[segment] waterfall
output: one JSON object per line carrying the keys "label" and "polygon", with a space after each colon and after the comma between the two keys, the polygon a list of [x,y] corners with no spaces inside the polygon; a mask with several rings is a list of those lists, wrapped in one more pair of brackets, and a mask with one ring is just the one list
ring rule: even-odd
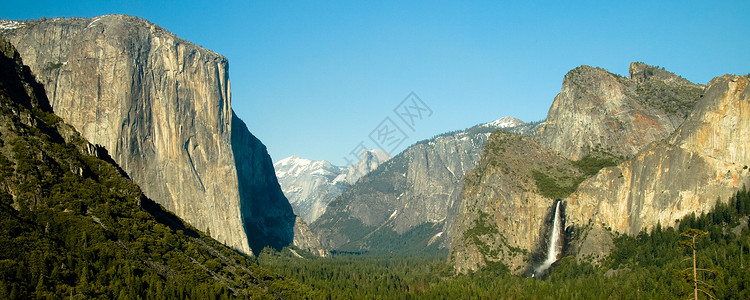
{"label": "waterfall", "polygon": [[560,208],[561,200],[557,200],[555,208],[553,226],[549,238],[547,254],[545,261],[537,268],[535,274],[540,274],[544,272],[557,260],[562,248],[561,238],[563,237],[563,233],[562,222],[560,214]]}

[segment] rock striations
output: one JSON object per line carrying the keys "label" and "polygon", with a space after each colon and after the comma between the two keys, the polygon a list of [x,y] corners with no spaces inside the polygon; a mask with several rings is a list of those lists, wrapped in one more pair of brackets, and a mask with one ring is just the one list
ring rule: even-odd
{"label": "rock striations", "polygon": [[[705,212],[713,208],[717,200],[728,200],[737,190],[750,183],[750,143],[750,91],[747,87],[750,78],[744,76],[727,75],[713,79],[709,84],[704,95],[686,121],[667,139],[651,144],[631,159],[615,167],[603,169],[594,177],[582,183],[578,190],[568,198],[568,220],[582,228],[591,222],[594,229],[607,228],[619,233],[636,234],[642,230],[649,230],[658,224],[671,227],[676,220],[688,214]],[[579,259],[591,255],[601,255],[603,251],[592,250],[579,252]],[[592,242],[583,240],[580,248],[591,249]]]}
{"label": "rock striations", "polygon": [[274,176],[272,163],[263,144],[254,137],[232,111],[227,58],[181,39],[166,30],[140,18],[118,15],[108,15],[91,19],[51,19],[21,24],[15,28],[1,31],[17,48],[46,90],[55,113],[79,130],[85,138],[108,149],[114,159],[142,189],[144,193],[198,228],[209,231],[216,239],[248,254],[267,245],[289,244],[292,240],[295,217]]}
{"label": "rock striations", "polygon": [[505,120],[476,126],[466,130],[441,135],[432,139],[419,142],[394,157],[364,177],[329,204],[324,214],[311,224],[311,228],[320,236],[323,243],[332,249],[351,251],[395,252],[422,251],[426,248],[447,248],[452,232],[451,227],[459,207],[464,174],[476,166],[490,132],[509,124],[520,124],[510,118]]}
{"label": "rock striations", "polygon": [[593,151],[604,151],[616,156],[629,157],[651,142],[666,138],[680,125],[695,103],[703,88],[667,71],[640,63],[633,63],[630,67],[630,78],[625,78],[608,72],[604,69],[582,66],[570,71],[564,78],[562,88],[549,110],[546,122],[536,135],[542,144],[573,160],[578,160]]}
{"label": "rock striations", "polygon": [[[578,247],[567,251],[594,258],[607,252],[612,241],[604,226],[623,233],[636,233],[660,223],[667,225],[688,212],[704,211],[713,206],[716,195],[726,198],[746,181],[743,169],[741,138],[733,145],[719,128],[733,128],[732,134],[740,138],[748,128],[739,115],[743,108],[741,104],[726,104],[718,94],[732,94],[725,90],[737,90],[743,79],[718,79],[712,82],[702,99],[703,88],[665,70],[640,63],[632,63],[629,78],[617,76],[602,69],[583,66],[570,71],[565,77],[560,94],[555,98],[547,118],[532,139],[497,133],[490,138],[478,167],[468,175],[464,187],[464,199],[455,222],[450,259],[460,273],[476,270],[491,262],[502,262],[518,273],[531,270],[545,248],[543,237],[549,233],[554,200],[567,197],[563,203],[568,235]],[[717,86],[727,86],[726,80],[733,83],[732,87],[715,93]],[[705,144],[698,148],[687,141]],[[706,145],[713,147],[696,150]]]}
{"label": "rock striations", "polygon": [[503,262],[516,272],[521,272],[526,267],[532,252],[543,240],[545,224],[550,221],[553,198],[542,191],[539,176],[545,176],[547,180],[570,186],[583,174],[573,163],[531,138],[499,131],[492,134],[484,149],[481,160],[475,169],[468,173],[464,181],[463,198],[453,229],[453,238],[450,248],[450,260],[458,272],[475,271],[492,262]]}

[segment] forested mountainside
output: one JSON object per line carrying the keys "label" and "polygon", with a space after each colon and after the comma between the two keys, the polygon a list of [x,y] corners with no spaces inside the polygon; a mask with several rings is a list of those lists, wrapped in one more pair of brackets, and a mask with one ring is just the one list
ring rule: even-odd
{"label": "forested mountainside", "polygon": [[50,298],[54,299],[71,298],[172,299],[176,298],[213,299],[257,297],[296,297],[312,292],[303,286],[262,269],[253,261],[202,233],[145,196],[141,191],[113,161],[104,148],[89,143],[71,126],[52,113],[43,86],[36,82],[29,68],[23,65],[19,55],[8,41],[0,36],[0,299]]}

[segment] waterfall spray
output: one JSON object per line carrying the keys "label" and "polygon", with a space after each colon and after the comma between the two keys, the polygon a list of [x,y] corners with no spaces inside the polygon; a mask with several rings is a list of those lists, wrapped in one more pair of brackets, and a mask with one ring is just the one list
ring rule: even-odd
{"label": "waterfall spray", "polygon": [[560,209],[561,199],[556,201],[554,216],[553,227],[550,234],[548,245],[547,255],[545,260],[536,270],[535,274],[540,274],[544,272],[557,260],[562,248],[561,238],[563,237],[563,232],[561,216]]}

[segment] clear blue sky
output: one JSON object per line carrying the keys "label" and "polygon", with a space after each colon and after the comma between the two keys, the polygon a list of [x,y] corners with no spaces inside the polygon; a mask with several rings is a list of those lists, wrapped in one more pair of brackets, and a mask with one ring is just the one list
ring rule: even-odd
{"label": "clear blue sky", "polygon": [[[387,116],[403,128],[408,138],[394,153],[415,142],[448,131],[465,128],[507,116],[515,116],[527,122],[544,119],[567,71],[583,64],[600,67],[625,76],[632,60],[661,66],[696,83],[707,83],[711,78],[728,73],[750,74],[750,1],[618,1],[614,5],[607,1],[493,1],[465,3],[461,1],[430,2],[374,1],[335,2],[309,1],[288,3],[280,1],[113,1],[25,1],[0,2],[0,18],[11,19],[70,16],[87,17],[113,13],[134,15],[145,18],[188,40],[224,55],[229,59],[234,109],[254,134],[266,144],[274,161],[293,155],[345,164],[344,158],[363,140],[368,147],[374,147],[368,136]],[[413,130],[406,128],[392,111],[410,92],[415,92],[432,111],[432,115],[416,121]]]}

